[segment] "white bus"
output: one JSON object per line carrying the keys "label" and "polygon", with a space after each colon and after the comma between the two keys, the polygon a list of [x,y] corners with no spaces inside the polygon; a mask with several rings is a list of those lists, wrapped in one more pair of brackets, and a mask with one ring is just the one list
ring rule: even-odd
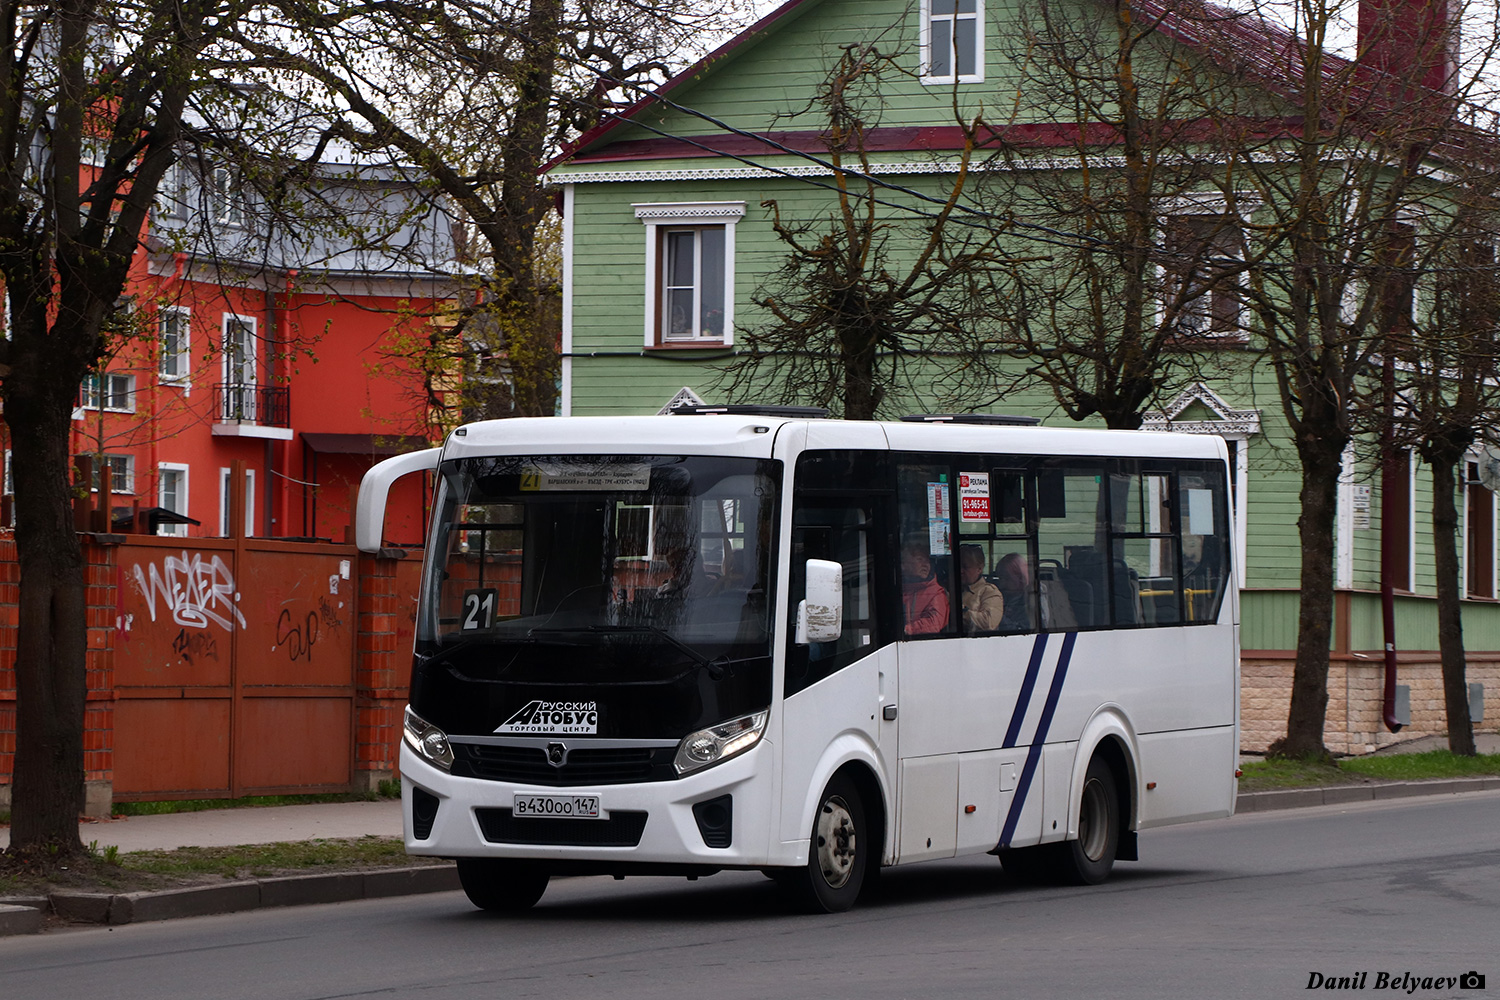
{"label": "white bus", "polygon": [[360,548],[376,552],[389,484],[409,471],[436,470],[434,509],[421,587],[401,771],[408,853],[454,859],[469,900],[485,910],[530,908],[555,874],[710,874],[723,870],[764,870],[809,910],[846,910],[883,866],[992,853],[1011,871],[1081,883],[1104,881],[1116,860],[1135,860],[1140,829],[1233,814],[1238,741],[1238,623],[1225,444],[1217,437],[964,422],[844,422],[782,407],[725,407],[720,412],[650,417],[512,419],[457,428],[439,449],[384,461],[364,478],[355,530]]}

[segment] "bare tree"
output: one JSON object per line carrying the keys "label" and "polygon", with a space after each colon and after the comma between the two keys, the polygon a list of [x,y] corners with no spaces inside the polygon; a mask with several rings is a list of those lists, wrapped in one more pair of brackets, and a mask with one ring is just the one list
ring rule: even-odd
{"label": "bare tree", "polygon": [[[1160,30],[1169,11],[1157,4],[1120,0],[1097,8],[1044,2],[1024,12],[1011,56],[1022,77],[1012,97],[1012,123],[993,132],[997,150],[983,175],[984,202],[1028,224],[1017,231],[1046,245],[1046,259],[1026,270],[1003,342],[1017,361],[1002,382],[1005,391],[1041,383],[1071,420],[1099,419],[1111,428],[1138,428],[1147,405],[1202,375],[1205,348],[1221,370],[1230,349],[1243,345],[1238,286],[1247,267],[1237,193],[1228,179],[1226,148],[1238,142],[1251,114],[1222,72]],[[1173,4],[1173,29],[1208,31],[1241,15]]]}
{"label": "bare tree", "polygon": [[[1358,50],[1348,59],[1330,53],[1331,40],[1352,18],[1353,6],[1340,0],[1304,0],[1291,31],[1273,25],[1269,5],[1254,22],[1234,22],[1213,39],[1215,59],[1250,84],[1264,87],[1282,103],[1283,115],[1233,152],[1234,181],[1260,204],[1247,235],[1252,259],[1245,294],[1262,358],[1274,375],[1283,414],[1290,428],[1301,471],[1299,532],[1301,557],[1298,637],[1287,732],[1270,750],[1290,756],[1327,756],[1323,741],[1334,590],[1334,522],[1339,473],[1345,448],[1362,433],[1378,434],[1390,407],[1380,362],[1391,355],[1412,316],[1411,276],[1452,243],[1457,233],[1450,205],[1455,184],[1463,185],[1464,162],[1448,154],[1482,137],[1465,123],[1452,53],[1453,25],[1432,20],[1438,4],[1383,5],[1388,17],[1372,17],[1365,7]],[[1469,38],[1474,59],[1494,52],[1494,38]]]}
{"label": "bare tree", "polygon": [[761,202],[787,252],[781,267],[757,290],[756,301],[767,313],[766,321],[743,326],[737,357],[726,365],[723,381],[732,397],[769,398],[826,405],[848,419],[874,419],[892,394],[920,398],[929,391],[919,385],[934,382],[942,409],[972,406],[993,395],[995,362],[992,305],[1014,261],[999,247],[1005,226],[987,217],[974,225],[973,209],[962,204],[982,120],[961,122],[962,144],[945,187],[937,198],[903,198],[873,179],[865,140],[877,112],[882,74],[893,70],[895,57],[869,42],[845,47],[810,108],[826,118],[826,159],[833,169],[834,209],[825,219],[786,219],[776,199]]}
{"label": "bare tree", "polygon": [[[706,36],[721,30],[736,11],[734,4],[706,11],[684,0],[461,0],[440,5],[385,3],[325,5],[315,0],[272,0],[275,17],[238,38],[267,80],[283,87],[288,79],[315,85],[330,108],[347,108],[345,137],[367,151],[383,150],[422,169],[463,236],[472,289],[464,310],[420,348],[433,405],[494,416],[553,414],[559,369],[560,289],[543,237],[553,202],[538,171],[567,141],[592,127],[644,85],[661,81]],[[474,374],[467,384],[459,377],[466,369]]]}
{"label": "bare tree", "polygon": [[[139,253],[180,251],[196,279],[238,283],[287,265],[289,252],[305,263],[355,252],[362,210],[386,217],[385,206],[358,204],[373,189],[355,178],[328,185],[317,175],[329,143],[345,129],[337,119],[236,74],[250,60],[235,40],[260,14],[236,3],[99,2],[71,0],[58,6],[0,2],[9,40],[0,62],[7,85],[0,101],[0,274],[9,306],[8,337],[0,341],[0,393],[11,445],[20,590],[11,851],[50,849],[64,857],[81,851],[76,820],[83,807],[86,614],[82,555],[72,513],[74,492],[92,485],[70,483],[70,429],[81,386],[127,337],[145,335],[122,297]],[[172,226],[152,220],[159,198],[179,199],[190,186],[206,197]],[[231,244],[213,219],[231,188],[250,223]],[[389,260],[411,219],[400,218],[364,245]]]}
{"label": "bare tree", "polygon": [[214,41],[216,11],[209,5],[184,8],[174,4],[119,8],[82,0],[48,8],[6,2],[0,11],[10,35],[0,62],[8,86],[0,97],[0,269],[11,309],[9,339],[0,342],[0,396],[11,435],[20,580],[17,674],[17,744],[13,779],[12,850],[55,844],[65,854],[80,851],[76,820],[82,808],[86,625],[82,560],[72,518],[68,435],[79,386],[102,352],[102,328],[118,300],[159,182],[174,159],[198,57]]}
{"label": "bare tree", "polygon": [[[1413,445],[1431,471],[1433,487],[1431,522],[1436,571],[1438,634],[1449,748],[1454,754],[1472,756],[1476,751],[1469,709],[1462,621],[1463,574],[1458,552],[1460,518],[1454,495],[1467,489],[1466,457],[1483,432],[1500,418],[1500,277],[1495,256],[1497,234],[1492,226],[1478,225],[1465,238],[1457,239],[1432,261],[1433,309],[1416,323],[1409,339],[1396,354],[1400,359],[1394,445]],[[1484,210],[1474,222],[1493,222],[1492,212]],[[1490,202],[1489,192],[1472,192],[1482,202]]]}

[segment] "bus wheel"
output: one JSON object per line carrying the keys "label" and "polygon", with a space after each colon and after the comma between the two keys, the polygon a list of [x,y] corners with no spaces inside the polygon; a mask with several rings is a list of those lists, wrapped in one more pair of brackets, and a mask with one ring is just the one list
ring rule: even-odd
{"label": "bus wheel", "polygon": [[504,859],[476,858],[458,858],[457,871],[462,888],[469,899],[477,908],[492,912],[521,912],[529,909],[543,896],[549,880],[548,872],[529,863]]}
{"label": "bus wheel", "polygon": [[801,908],[814,912],[843,912],[853,907],[863,885],[870,850],[876,846],[869,842],[864,810],[858,790],[845,775],[836,775],[824,790],[811,832],[808,863],[804,868],[789,871],[784,882]]}
{"label": "bus wheel", "polygon": [[1080,805],[1078,838],[1056,845],[1056,869],[1061,881],[1078,885],[1091,885],[1103,883],[1109,875],[1116,857],[1120,822],[1118,799],[1113,773],[1103,759],[1096,757],[1091,760],[1085,776]]}

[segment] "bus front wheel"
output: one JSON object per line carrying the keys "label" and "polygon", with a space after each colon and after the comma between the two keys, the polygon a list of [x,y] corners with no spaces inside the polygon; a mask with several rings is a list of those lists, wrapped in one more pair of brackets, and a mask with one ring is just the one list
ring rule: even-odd
{"label": "bus front wheel", "polygon": [[813,823],[809,844],[809,857],[806,867],[788,870],[780,879],[801,908],[814,912],[834,913],[848,910],[854,905],[865,879],[869,853],[875,846],[870,840],[862,799],[853,782],[846,775],[838,774],[832,779],[824,790]]}
{"label": "bus front wheel", "polygon": [[545,892],[549,879],[549,873],[527,862],[504,859],[480,858],[458,858],[456,864],[460,883],[469,900],[478,908],[492,912],[522,912],[533,907]]}

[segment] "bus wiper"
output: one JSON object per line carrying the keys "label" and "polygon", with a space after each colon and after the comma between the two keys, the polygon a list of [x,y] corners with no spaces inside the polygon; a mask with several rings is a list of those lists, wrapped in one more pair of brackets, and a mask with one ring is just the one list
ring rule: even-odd
{"label": "bus wiper", "polygon": [[643,633],[656,635],[681,652],[707,671],[713,680],[718,681],[732,671],[731,662],[725,655],[710,658],[692,646],[680,640],[661,627],[648,624],[618,625],[596,625],[565,627],[540,627],[529,629],[527,636],[568,633],[616,634],[621,633]]}

